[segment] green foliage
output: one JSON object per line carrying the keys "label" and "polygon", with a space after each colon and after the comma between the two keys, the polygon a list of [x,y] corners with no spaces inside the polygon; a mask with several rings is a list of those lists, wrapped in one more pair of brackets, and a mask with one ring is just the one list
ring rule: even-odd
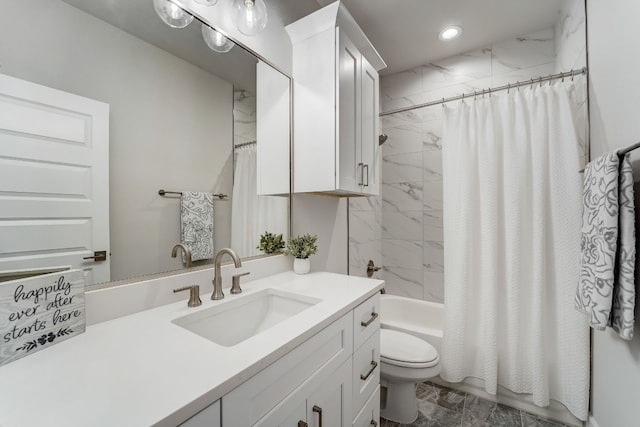
{"label": "green foliage", "polygon": [[265,230],[265,233],[260,236],[260,242],[257,248],[267,254],[281,253],[285,247],[285,243],[282,234],[273,234]]}
{"label": "green foliage", "polygon": [[292,255],[296,258],[300,258],[305,259],[317,252],[317,247],[316,243],[317,239],[317,235],[304,234],[306,235],[298,236],[294,237],[289,240],[285,253]]}

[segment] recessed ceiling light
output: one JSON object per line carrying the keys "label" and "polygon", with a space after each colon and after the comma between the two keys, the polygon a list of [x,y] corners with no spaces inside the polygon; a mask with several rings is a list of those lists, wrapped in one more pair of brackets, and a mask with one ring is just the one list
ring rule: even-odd
{"label": "recessed ceiling light", "polygon": [[452,40],[457,38],[461,35],[462,31],[462,27],[458,26],[449,26],[440,31],[438,38],[441,40]]}

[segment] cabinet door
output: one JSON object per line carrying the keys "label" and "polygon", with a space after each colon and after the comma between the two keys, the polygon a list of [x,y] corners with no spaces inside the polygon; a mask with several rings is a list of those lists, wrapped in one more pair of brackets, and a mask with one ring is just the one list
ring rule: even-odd
{"label": "cabinet door", "polygon": [[254,424],[253,427],[289,427],[304,426],[306,422],[306,401],[302,395],[301,399],[293,398],[286,399],[271,412]]}
{"label": "cabinet door", "polygon": [[378,385],[353,422],[353,427],[374,427],[379,425],[380,419],[380,386]]}
{"label": "cabinet door", "polygon": [[222,398],[222,424],[228,427],[261,425],[266,426],[278,425],[299,416],[299,408],[302,407],[301,420],[306,418],[305,402],[308,396],[347,361],[350,363],[353,351],[353,337],[352,332],[353,316],[350,312],[327,327],[237,387]]}
{"label": "cabinet door", "polygon": [[337,129],[336,142],[336,163],[337,167],[336,184],[337,189],[345,191],[361,192],[363,167],[358,160],[362,154],[358,151],[360,147],[361,119],[361,86],[360,82],[361,76],[361,54],[343,32],[336,28],[338,80],[336,89],[338,104],[336,114]]}
{"label": "cabinet door", "polygon": [[352,363],[351,358],[333,373],[326,377],[326,380],[307,398],[307,422],[309,427],[345,427],[351,425],[351,377]]}
{"label": "cabinet door", "polygon": [[259,60],[256,69],[256,94],[257,168],[256,172],[257,180],[257,195],[289,195],[290,186],[290,82],[288,77]]}
{"label": "cabinet door", "polygon": [[379,103],[379,77],[377,72],[362,56],[361,67],[361,158],[358,162],[363,164],[361,192],[373,195],[379,195],[380,175],[380,160],[379,156],[380,152],[378,140],[379,131],[378,127]]}

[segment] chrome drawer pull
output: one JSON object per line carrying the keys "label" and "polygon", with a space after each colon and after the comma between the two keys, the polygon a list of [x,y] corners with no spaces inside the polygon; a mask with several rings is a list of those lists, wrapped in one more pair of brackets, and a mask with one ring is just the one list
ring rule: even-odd
{"label": "chrome drawer pull", "polygon": [[361,326],[366,327],[370,325],[378,316],[378,313],[372,312],[371,314],[371,318],[366,322],[361,322]]}
{"label": "chrome drawer pull", "polygon": [[363,171],[366,167],[366,174],[363,172],[363,175],[366,176],[366,184],[364,184],[362,185],[366,187],[369,186],[369,166],[370,165],[367,164],[363,165]]}
{"label": "chrome drawer pull", "polygon": [[378,363],[374,361],[372,361],[370,370],[364,375],[362,373],[360,376],[361,380],[367,380],[378,366]]}
{"label": "chrome drawer pull", "polygon": [[312,409],[312,411],[318,413],[319,417],[319,422],[318,427],[322,427],[322,408],[316,405],[314,405]]}

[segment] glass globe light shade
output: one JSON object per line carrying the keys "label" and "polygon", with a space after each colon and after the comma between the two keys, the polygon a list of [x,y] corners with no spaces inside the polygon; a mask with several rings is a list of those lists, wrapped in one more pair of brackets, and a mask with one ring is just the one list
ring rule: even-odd
{"label": "glass globe light shade", "polygon": [[212,50],[219,53],[225,53],[231,50],[235,44],[221,33],[211,28],[203,23],[201,27],[201,30],[203,38],[208,47]]}
{"label": "glass globe light shade", "polygon": [[154,9],[160,18],[168,25],[174,28],[183,28],[190,24],[193,21],[194,17],[172,2],[168,0],[153,0]]}
{"label": "glass globe light shade", "polygon": [[198,3],[202,5],[208,6],[212,6],[216,4],[219,1],[217,0],[194,0]]}
{"label": "glass globe light shade", "polygon": [[263,0],[235,0],[234,5],[236,12],[236,20],[239,31],[244,34],[250,36],[254,36],[266,28],[268,18],[266,6]]}

